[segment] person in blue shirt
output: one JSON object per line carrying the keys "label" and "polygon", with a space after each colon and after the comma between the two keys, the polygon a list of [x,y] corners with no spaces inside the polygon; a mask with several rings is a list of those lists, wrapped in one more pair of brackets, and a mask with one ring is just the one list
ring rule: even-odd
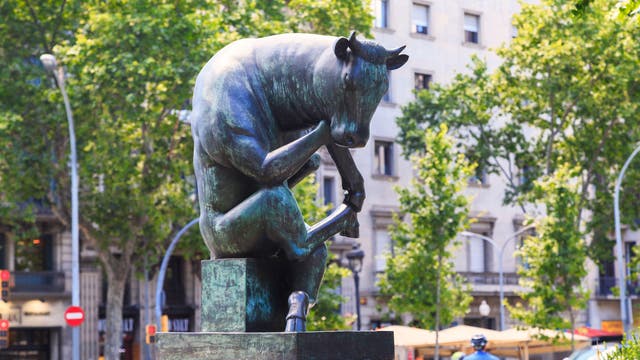
{"label": "person in blue shirt", "polygon": [[482,333],[477,335],[473,336],[471,340],[471,344],[475,351],[473,354],[464,357],[464,360],[499,360],[497,357],[487,352],[485,352],[485,348],[488,342],[486,338]]}

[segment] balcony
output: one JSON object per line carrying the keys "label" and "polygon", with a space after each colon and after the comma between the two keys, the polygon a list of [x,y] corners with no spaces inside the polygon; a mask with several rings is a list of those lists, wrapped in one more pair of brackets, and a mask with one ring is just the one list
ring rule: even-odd
{"label": "balcony", "polygon": [[[614,277],[599,277],[598,281],[596,285],[596,295],[602,297],[611,297],[615,296],[613,291],[619,284],[619,279]],[[640,296],[640,282],[637,280],[627,280],[626,290],[628,295]]]}
{"label": "balcony", "polygon": [[[480,273],[472,272],[460,272],[459,274],[467,279],[469,284],[478,285],[500,285],[499,277],[499,273],[491,272],[484,272]],[[519,277],[517,273],[503,273],[503,285],[518,285]]]}
{"label": "balcony", "polygon": [[42,294],[63,293],[65,290],[65,276],[64,272],[51,271],[31,272],[25,272],[17,271],[11,273],[13,280],[13,286],[11,289],[12,293],[20,293],[31,294],[35,293]]}

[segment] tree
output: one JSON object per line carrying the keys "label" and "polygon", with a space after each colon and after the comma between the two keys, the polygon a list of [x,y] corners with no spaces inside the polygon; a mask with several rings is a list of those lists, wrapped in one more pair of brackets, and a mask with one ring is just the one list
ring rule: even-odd
{"label": "tree", "polygon": [[[639,21],[619,20],[616,0],[593,0],[575,17],[575,1],[545,0],[538,4],[523,4],[521,13],[513,18],[519,35],[497,52],[504,61],[494,72],[489,72],[482,61],[472,62],[469,75],[458,75],[449,85],[435,86],[431,94],[420,94],[415,111],[414,122],[400,122],[402,130],[400,143],[411,151],[417,147],[414,140],[424,128],[446,123],[469,157],[475,159],[490,172],[501,175],[507,184],[504,200],[506,204],[519,206],[524,212],[545,194],[533,191],[534,180],[551,176],[566,164],[571,164],[580,186],[576,204],[578,219],[571,224],[584,224],[583,235],[588,238],[589,256],[599,265],[612,260],[612,242],[608,235],[613,231],[612,196],[616,177],[622,165],[640,138],[639,116],[640,84],[634,74],[640,70],[640,49],[635,44],[640,31]],[[627,174],[621,199],[623,222],[635,228],[640,209],[636,205],[640,179],[638,163],[633,163]],[[531,198],[534,193],[542,196],[538,199]]]}
{"label": "tree", "polygon": [[[438,337],[439,328],[444,324],[448,324],[456,317],[465,313],[471,301],[463,279],[455,271],[451,258],[457,234],[468,226],[468,198],[462,194],[472,170],[462,155],[455,153],[452,140],[447,136],[447,127],[443,124],[437,133],[427,128],[424,138],[425,147],[424,153],[411,157],[418,177],[412,181],[411,188],[398,188],[400,204],[400,212],[408,217],[406,222],[397,217],[390,231],[394,246],[394,255],[386,255],[386,270],[381,277],[379,283],[381,293],[389,298],[388,303],[389,308],[397,313],[411,313],[419,325],[436,330],[436,360],[439,356]],[[406,116],[407,106],[403,111]]]}
{"label": "tree", "polygon": [[359,0],[239,2],[233,1],[192,1],[156,2],[136,0],[114,2],[61,0],[48,2],[11,1],[0,4],[3,16],[0,33],[5,41],[0,47],[3,66],[0,70],[0,146],[6,150],[0,158],[0,180],[3,204],[23,204],[27,223],[35,203],[50,209],[61,224],[69,226],[69,172],[67,168],[68,139],[61,98],[37,60],[41,53],[55,52],[68,73],[67,84],[76,121],[80,169],[80,223],[82,242],[96,249],[108,281],[106,359],[117,359],[121,340],[122,304],[125,282],[134,265],[163,252],[174,233],[197,214],[189,195],[194,191],[187,179],[192,172],[190,129],[179,120],[179,110],[187,109],[195,77],[205,61],[224,45],[239,38],[294,31],[310,31],[346,35],[352,28],[368,36],[372,20],[365,3]]}
{"label": "tree", "polygon": [[584,287],[582,282],[587,273],[585,264],[587,257],[587,249],[579,221],[580,183],[574,180],[578,176],[567,166],[563,166],[550,176],[541,181],[536,181],[532,192],[534,200],[541,199],[547,214],[535,220],[536,235],[527,237],[518,253],[526,264],[517,271],[521,277],[521,283],[527,290],[519,294],[528,305],[526,308],[521,305],[509,308],[513,317],[532,327],[558,329],[572,329],[571,337],[572,352],[574,348],[573,331],[576,327],[576,318],[579,311],[585,308],[588,300],[588,290]]}

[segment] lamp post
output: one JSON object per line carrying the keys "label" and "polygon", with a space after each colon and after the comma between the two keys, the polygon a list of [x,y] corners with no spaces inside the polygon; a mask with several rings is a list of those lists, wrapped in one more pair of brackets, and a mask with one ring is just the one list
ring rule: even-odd
{"label": "lamp post", "polygon": [[360,331],[361,329],[360,303],[359,288],[359,273],[362,269],[362,265],[364,256],[364,251],[360,249],[359,245],[354,245],[353,249],[346,253],[346,257],[348,261],[348,267],[352,272],[354,277],[355,291],[356,308],[357,322],[357,330]]}
{"label": "lamp post", "polygon": [[155,297],[155,312],[157,329],[161,329],[162,305],[162,294],[164,281],[170,258],[178,242],[187,230],[200,221],[198,216],[192,220],[176,233],[164,255],[158,274]]}
{"label": "lamp post", "polygon": [[616,181],[614,193],[614,214],[617,260],[619,268],[619,278],[621,318],[623,325],[624,333],[628,341],[631,337],[629,332],[631,325],[632,317],[630,316],[631,312],[631,303],[627,297],[626,288],[626,272],[623,254],[623,245],[621,235],[620,215],[619,206],[619,195],[621,183],[627,168],[632,160],[640,150],[640,146],[638,146],[628,158],[624,164]]}
{"label": "lamp post", "polygon": [[[74,123],[69,100],[65,87],[64,71],[62,67],[57,65],[56,58],[50,54],[42,54],[40,59],[46,71],[53,75],[62,94],[65,107],[69,130],[70,150],[71,184],[71,223],[72,245],[72,306],[80,306],[80,301],[79,294],[80,290],[79,275],[79,232],[78,221],[79,217],[78,200],[78,195],[79,181],[77,171],[76,141],[75,136]],[[72,328],[72,360],[80,360],[80,328],[76,326]]]}
{"label": "lamp post", "polygon": [[486,320],[490,313],[491,309],[486,300],[482,300],[481,304],[480,304],[478,309],[484,323],[484,328],[489,328],[488,324]]}
{"label": "lamp post", "polygon": [[[525,232],[535,228],[535,225],[530,225],[523,228],[508,236],[499,251],[498,255],[499,277],[500,310],[500,330],[505,330],[504,303],[504,280],[503,259],[503,255],[507,245],[509,242]],[[498,247],[496,243],[493,239],[483,235],[466,231],[462,231],[460,235],[472,237],[476,237],[484,240],[490,243],[494,247],[494,252],[498,252]]]}

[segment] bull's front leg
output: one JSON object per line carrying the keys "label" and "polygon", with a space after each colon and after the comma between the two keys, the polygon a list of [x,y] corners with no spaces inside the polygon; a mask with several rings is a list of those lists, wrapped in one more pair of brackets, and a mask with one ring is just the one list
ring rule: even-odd
{"label": "bull's front leg", "polygon": [[229,140],[228,154],[233,166],[259,184],[269,186],[280,185],[294,177],[309,160],[319,147],[331,141],[329,125],[323,121],[318,124],[314,129],[305,135],[289,143],[274,150],[269,151],[266,141],[256,136],[250,136],[240,133],[236,133],[224,140]]}
{"label": "bull's front leg", "polygon": [[[348,148],[339,146],[333,143],[328,143],[326,147],[335,163],[341,176],[342,186],[345,192],[344,204],[350,207],[355,212],[360,212],[365,198],[364,181],[354,161]],[[345,228],[340,235],[355,238],[359,237],[359,225],[356,216],[353,216],[353,220],[350,225]]]}

